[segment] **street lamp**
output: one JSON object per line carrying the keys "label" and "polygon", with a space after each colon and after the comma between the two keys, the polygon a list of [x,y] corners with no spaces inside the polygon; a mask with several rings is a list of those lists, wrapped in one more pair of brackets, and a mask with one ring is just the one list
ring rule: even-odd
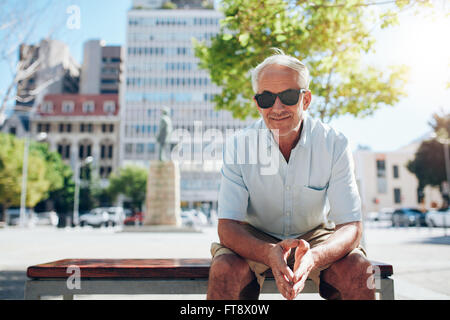
{"label": "street lamp", "polygon": [[[25,139],[24,152],[22,172],[21,198],[20,205],[19,226],[22,227],[26,226],[27,222],[26,215],[26,203],[27,191],[28,169],[29,147],[30,143],[30,139],[29,135],[26,135]],[[47,138],[47,132],[40,132],[36,137],[36,141],[39,142],[45,141]]]}
{"label": "street lamp", "polygon": [[93,162],[93,156],[89,156],[80,162],[76,162],[75,165],[75,173],[74,171],[75,178],[75,188],[74,201],[73,222],[74,226],[79,224],[79,204],[80,182],[80,169],[85,166]]}

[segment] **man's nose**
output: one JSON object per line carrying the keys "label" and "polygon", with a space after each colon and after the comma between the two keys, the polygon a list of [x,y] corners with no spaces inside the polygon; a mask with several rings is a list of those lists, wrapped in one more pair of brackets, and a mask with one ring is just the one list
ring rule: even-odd
{"label": "man's nose", "polygon": [[273,106],[273,109],[277,109],[282,110],[284,109],[284,107],[280,99],[281,98],[277,96]]}

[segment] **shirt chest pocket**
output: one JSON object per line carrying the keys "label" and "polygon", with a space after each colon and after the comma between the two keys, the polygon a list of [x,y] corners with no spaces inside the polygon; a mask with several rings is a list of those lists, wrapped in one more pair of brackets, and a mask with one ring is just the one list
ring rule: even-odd
{"label": "shirt chest pocket", "polygon": [[320,188],[314,188],[302,185],[295,186],[294,202],[293,200],[294,208],[295,212],[300,214],[304,218],[305,218],[311,222],[322,218],[325,205],[326,199],[327,186]]}

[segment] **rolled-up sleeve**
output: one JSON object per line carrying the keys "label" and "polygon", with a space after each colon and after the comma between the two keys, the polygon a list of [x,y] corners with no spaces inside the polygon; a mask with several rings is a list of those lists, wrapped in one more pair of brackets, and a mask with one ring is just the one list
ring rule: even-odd
{"label": "rolled-up sleeve", "polygon": [[221,172],[221,179],[218,203],[218,219],[229,219],[241,221],[246,221],[249,194],[243,179],[241,169],[235,158],[237,158],[235,144],[235,139],[229,139],[225,145],[223,153],[223,164]]}
{"label": "rolled-up sleeve", "polygon": [[328,218],[337,225],[357,221],[361,221],[361,201],[354,173],[354,165],[353,156],[348,141],[344,136],[340,135],[336,143],[332,169],[327,193],[330,206],[330,209]]}

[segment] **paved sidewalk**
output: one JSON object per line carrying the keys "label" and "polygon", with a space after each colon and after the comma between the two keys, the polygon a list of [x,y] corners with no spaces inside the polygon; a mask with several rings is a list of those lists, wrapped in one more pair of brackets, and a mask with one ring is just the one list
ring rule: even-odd
{"label": "paved sidewalk", "polygon": [[[201,233],[119,233],[112,229],[56,229],[48,227],[40,227],[33,229],[0,229],[0,299],[22,299],[27,266],[67,258],[209,258],[209,246],[212,241],[218,241],[215,228],[204,228]],[[367,225],[365,233],[366,245],[370,259],[391,263],[394,267],[394,274],[396,299],[450,299],[450,237],[444,237],[443,229],[414,228],[406,229],[398,229],[383,227],[379,225]],[[79,299],[205,299],[205,295],[179,296],[175,295],[161,296],[148,295],[143,296],[76,296]],[[298,299],[321,299],[318,294],[303,294]],[[282,295],[263,295],[260,299],[282,299]]]}

